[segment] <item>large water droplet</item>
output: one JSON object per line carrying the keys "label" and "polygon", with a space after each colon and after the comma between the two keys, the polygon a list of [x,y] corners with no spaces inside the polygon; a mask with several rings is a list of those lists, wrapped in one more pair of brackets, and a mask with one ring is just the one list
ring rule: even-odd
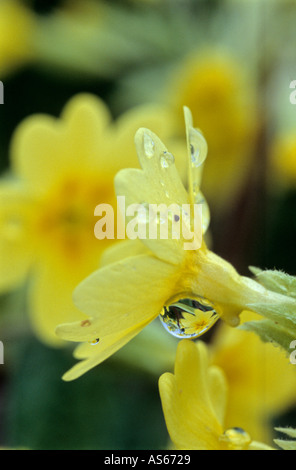
{"label": "large water droplet", "polygon": [[155,144],[152,138],[149,134],[145,132],[143,136],[143,142],[145,155],[149,158],[150,158],[154,156],[154,152]]}
{"label": "large water droplet", "polygon": [[165,151],[160,157],[160,164],[162,168],[167,168],[174,164],[175,160],[173,154],[169,152]]}
{"label": "large water droplet", "polygon": [[194,298],[184,298],[167,306],[164,306],[159,316],[162,323],[166,330],[178,338],[196,338],[200,336],[210,329],[215,323],[219,319],[219,315],[216,310],[213,304],[204,298],[195,296]]}

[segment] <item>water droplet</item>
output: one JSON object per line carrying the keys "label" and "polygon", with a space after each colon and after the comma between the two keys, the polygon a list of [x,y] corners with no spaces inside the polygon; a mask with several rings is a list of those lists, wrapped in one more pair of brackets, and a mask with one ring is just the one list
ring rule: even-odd
{"label": "water droplet", "polygon": [[234,427],[226,430],[222,436],[221,435],[221,440],[228,442],[230,447],[234,449],[246,449],[251,442],[251,439],[248,433],[243,429],[239,427]]}
{"label": "water droplet", "polygon": [[196,129],[192,127],[192,128],[189,129],[189,143],[190,149],[191,163],[194,168],[199,167],[204,161],[206,157],[207,153],[206,154],[207,145],[201,133]]}
{"label": "water droplet", "polygon": [[144,203],[140,204],[138,209],[137,212],[137,219],[138,223],[143,224],[144,224],[148,223],[149,219],[149,204],[147,203]]}
{"label": "water droplet", "polygon": [[156,223],[159,224],[165,224],[167,222],[168,218],[167,214],[161,213],[157,213],[156,218]]}
{"label": "water droplet", "polygon": [[210,210],[207,202],[204,196],[201,191],[199,191],[195,194],[194,203],[197,204],[202,204],[202,230],[204,234],[208,228],[210,221]]}
{"label": "water droplet", "polygon": [[89,344],[92,345],[97,345],[98,344],[100,339],[98,338],[94,339],[96,340],[90,341],[89,340]]}
{"label": "water droplet", "polygon": [[143,136],[143,142],[145,155],[149,158],[150,158],[154,156],[154,152],[155,144],[152,138],[149,134],[145,132]]}
{"label": "water droplet", "polygon": [[206,299],[200,297],[194,296],[194,298],[183,298],[167,306],[164,306],[159,316],[162,323],[166,330],[170,332],[174,336],[181,338],[197,338],[203,334],[212,327],[219,318],[219,316],[213,304]]}
{"label": "water droplet", "polygon": [[161,155],[160,160],[161,167],[165,169],[166,168],[170,167],[175,161],[173,154],[172,154],[169,152],[166,151]]}

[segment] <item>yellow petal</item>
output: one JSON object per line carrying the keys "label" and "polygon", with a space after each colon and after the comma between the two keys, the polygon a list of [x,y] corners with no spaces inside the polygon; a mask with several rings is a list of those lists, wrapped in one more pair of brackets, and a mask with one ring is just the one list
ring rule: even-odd
{"label": "yellow petal", "polygon": [[[164,145],[158,137],[152,132],[147,129],[139,129],[135,137],[135,142],[140,163],[144,171],[138,170],[123,170],[118,173],[115,178],[115,184],[117,196],[124,195],[126,199],[126,207],[135,204],[140,204],[150,210],[150,205],[156,205],[155,210],[161,216],[160,204],[164,211],[164,222],[166,219],[165,208],[171,209],[171,221],[168,220],[169,231],[165,232],[159,232],[160,236],[152,238],[149,232],[150,228],[162,230],[162,226],[164,227],[157,216],[150,220],[148,224],[144,221],[145,226],[144,228],[143,243],[157,255],[161,259],[169,262],[173,264],[179,264],[184,260],[186,253],[184,249],[184,240],[181,229],[175,239],[172,235],[175,227],[177,232],[177,224],[183,214],[182,209],[182,205],[189,204],[188,195],[183,185],[174,163],[174,157],[169,153]],[[174,219],[175,214],[180,218]]]}
{"label": "yellow petal", "polygon": [[208,371],[209,395],[210,393],[211,402],[215,411],[217,418],[220,423],[224,423],[227,404],[228,392],[228,387],[225,374],[220,367],[211,366]]}
{"label": "yellow petal", "polygon": [[[171,140],[172,128],[171,109],[164,106],[151,104],[145,104],[131,109],[122,114],[115,122],[112,137],[113,141],[114,155],[112,155],[112,160],[114,163],[114,172],[116,172],[123,167],[121,159],[116,159],[116,156],[122,156],[124,151],[125,159],[125,168],[139,167],[134,141],[134,137],[138,129],[142,127],[148,128],[157,133],[164,142]],[[178,155],[176,162],[177,168],[183,169],[186,159],[182,158],[182,155]]]}
{"label": "yellow petal", "polygon": [[106,162],[102,160],[105,153],[102,147],[105,140],[101,138],[110,118],[107,110],[102,101],[92,95],[82,94],[74,97],[65,107],[60,120],[47,115],[33,115],[22,122],[15,132],[12,142],[12,161],[15,171],[31,185],[37,192],[43,192],[51,185],[55,184],[64,174],[68,175],[74,167],[78,173],[81,168],[104,168]]}
{"label": "yellow petal", "polygon": [[136,328],[124,329],[117,333],[106,336],[99,341],[97,345],[83,344],[79,345],[75,354],[76,357],[85,359],[75,365],[62,376],[65,381],[70,381],[79,377],[94,367],[98,365],[121,348],[142,330],[148,323],[143,323]]}
{"label": "yellow petal", "polygon": [[0,7],[0,29],[1,33],[0,42],[0,70],[1,78],[3,78],[4,74],[8,73],[35,57],[33,38],[36,22],[33,14],[30,8],[27,8],[24,3],[16,0],[1,0]]}
{"label": "yellow petal", "polygon": [[206,351],[204,346],[200,341],[196,344],[188,340],[182,340],[178,345],[175,369],[174,375],[168,373],[164,374],[160,377],[159,384],[161,399],[167,426],[170,436],[172,440],[178,449],[217,449],[224,448],[224,443],[219,441],[219,435],[223,433],[223,428],[216,415],[211,399],[208,386],[207,363]]}
{"label": "yellow petal", "polygon": [[[229,428],[238,424],[249,432],[253,439],[272,443],[270,422],[264,418],[268,416],[279,416],[295,405],[295,399],[296,377],[294,368],[289,359],[283,351],[269,343],[263,343],[256,334],[233,328],[229,328],[225,323],[221,322],[213,338],[212,349],[212,363],[224,369],[229,385],[229,398],[225,423],[225,427]],[[255,315],[244,311],[241,317],[242,321],[256,319]]]}
{"label": "yellow petal", "polygon": [[136,328],[141,324],[151,321],[159,314],[165,302],[171,295],[177,279],[176,268],[150,256],[144,255],[125,259],[117,263],[109,265],[95,272],[83,281],[74,291],[74,302],[79,309],[90,317],[88,323],[82,322],[61,325],[56,329],[59,337],[72,341],[89,341],[118,333],[124,330]]}
{"label": "yellow petal", "polygon": [[143,254],[148,254],[149,250],[145,246],[140,240],[125,240],[116,243],[112,246],[108,248],[103,252],[100,263],[100,266],[105,266],[105,265],[114,263],[126,258],[136,256]]}
{"label": "yellow petal", "polygon": [[83,276],[75,276],[64,269],[60,269],[58,265],[54,265],[49,261],[36,264],[29,286],[29,312],[32,322],[32,326],[38,338],[50,346],[61,346],[61,339],[57,337],[55,331],[57,324],[63,323],[71,321],[81,320],[85,317],[75,306],[72,299],[72,294],[74,289]]}
{"label": "yellow petal", "polygon": [[31,206],[31,200],[25,192],[23,187],[16,182],[8,181],[2,181],[0,188],[0,290],[3,291],[15,286],[24,280],[33,260],[33,251],[30,242],[30,233],[28,229],[28,223]]}

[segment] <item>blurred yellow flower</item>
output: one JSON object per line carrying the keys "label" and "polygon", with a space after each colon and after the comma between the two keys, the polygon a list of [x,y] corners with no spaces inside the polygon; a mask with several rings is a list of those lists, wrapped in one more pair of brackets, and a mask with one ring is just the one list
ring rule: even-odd
{"label": "blurred yellow flower", "polygon": [[[233,427],[238,423],[251,434],[254,439],[268,443],[272,443],[272,420],[282,414],[295,404],[296,372],[284,351],[270,343],[263,343],[257,335],[237,329],[228,328],[225,324],[221,323],[212,338],[210,362],[222,368],[226,376],[229,387],[229,401],[227,407],[225,422],[226,427]],[[254,319],[254,314],[244,311],[240,318],[242,322]]]}
{"label": "blurred yellow flower", "polygon": [[[157,237],[143,237],[141,241],[131,240],[122,243],[115,247],[116,252],[111,254],[109,263],[83,281],[74,291],[74,302],[78,308],[89,316],[88,321],[59,325],[56,330],[59,337],[70,341],[85,342],[76,349],[75,356],[82,360],[63,376],[65,380],[75,379],[104,360],[123,346],[159,315],[166,329],[180,337],[192,337],[192,322],[184,321],[183,313],[188,311],[188,303],[197,325],[201,314],[204,323],[205,312],[211,311],[208,323],[195,331],[195,337],[206,331],[219,316],[233,327],[239,325],[239,314],[251,304],[275,305],[282,300],[282,296],[269,291],[250,278],[240,276],[231,264],[208,250],[203,240],[199,249],[193,248],[185,248],[185,233],[175,239],[174,234],[177,222],[181,216],[173,211],[182,208],[182,219],[188,231],[193,227],[182,207],[196,207],[198,201],[204,207],[199,190],[200,170],[206,157],[206,143],[200,132],[193,128],[190,112],[187,108],[185,115],[188,141],[189,173],[189,192],[186,191],[174,164],[174,158],[157,136],[147,129],[138,129],[135,139],[139,160],[143,170],[135,169],[122,170],[116,175],[115,182],[117,194],[125,196],[127,206],[136,204],[144,208],[146,204],[173,206],[172,212],[169,213],[171,234],[165,238]],[[208,213],[206,209],[203,213],[203,222],[193,229],[192,235],[199,241],[208,224]],[[137,222],[147,228],[147,219],[142,213]],[[160,214],[151,225],[159,226],[162,222]],[[292,300],[284,299],[289,303],[294,305]],[[96,344],[92,345],[94,339]]]}
{"label": "blurred yellow flower", "polygon": [[276,181],[276,183],[286,187],[295,187],[296,183],[296,140],[295,133],[288,133],[290,134],[283,135],[283,134],[274,139],[271,145],[270,152],[270,166],[272,182]]}
{"label": "blurred yellow flower", "polygon": [[273,450],[266,445],[253,441],[247,431],[237,426],[230,428],[225,427],[225,418],[228,395],[228,387],[225,375],[222,368],[209,364],[208,352],[205,344],[199,340],[196,344],[189,340],[183,340],[178,343],[174,373],[164,373],[159,380],[159,387],[163,410],[167,427],[171,440],[176,448],[182,450]]}
{"label": "blurred yellow flower", "polygon": [[34,16],[29,9],[25,7],[24,3],[17,0],[2,0],[0,3],[0,29],[1,33],[0,38],[0,73],[1,79],[7,73],[31,59],[34,53],[32,47],[32,43],[31,39],[35,24]]}
{"label": "blurred yellow flower", "polygon": [[55,328],[58,323],[85,318],[74,306],[72,300],[72,291],[77,284],[98,267],[100,257],[104,249],[114,241],[110,239],[97,240],[94,234],[94,209],[101,202],[115,206],[115,196],[113,186],[114,175],[121,167],[138,165],[132,140],[137,127],[144,123],[162,128],[164,132],[168,117],[167,113],[159,107],[146,107],[128,112],[113,124],[108,110],[101,100],[92,95],[82,94],[74,97],[66,106],[60,119],[45,115],[34,115],[22,122],[14,134],[11,147],[12,165],[12,176],[1,181],[0,192],[0,291],[11,289],[29,276],[29,309],[35,331],[41,339],[52,345],[62,343],[55,335]]}
{"label": "blurred yellow flower", "polygon": [[170,80],[163,93],[167,101],[174,109],[177,127],[182,129],[182,117],[180,111],[185,104],[192,110],[193,119],[202,131],[208,143],[209,151],[209,158],[203,174],[203,190],[213,210],[226,208],[226,203],[231,204],[238,191],[247,179],[253,161],[256,125],[256,113],[254,97],[252,94],[253,86],[246,78],[236,60],[225,53],[210,49],[201,53],[192,53],[180,62],[170,74]]}

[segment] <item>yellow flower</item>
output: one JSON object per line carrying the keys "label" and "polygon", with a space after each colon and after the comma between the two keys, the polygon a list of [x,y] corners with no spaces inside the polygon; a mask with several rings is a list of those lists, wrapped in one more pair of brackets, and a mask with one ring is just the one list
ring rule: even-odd
{"label": "yellow flower", "polygon": [[194,120],[202,131],[208,143],[209,149],[209,158],[203,174],[203,190],[214,212],[226,208],[228,204],[232,204],[234,198],[246,180],[250,171],[253,158],[255,140],[256,118],[252,83],[248,82],[241,70],[241,65],[228,54],[210,49],[203,52],[191,53],[178,64],[163,94],[173,109],[177,120],[177,127],[182,129],[183,118],[180,112],[184,104],[190,108]]}
{"label": "yellow flower", "polygon": [[290,133],[292,134],[287,134],[278,136],[271,145],[270,154],[270,160],[271,172],[273,183],[280,184],[287,187],[295,187],[296,183],[296,142],[295,133]]}
{"label": "yellow flower", "polygon": [[16,0],[2,0],[0,3],[0,29],[1,33],[0,38],[0,75],[2,79],[4,74],[9,72],[16,67],[31,59],[33,54],[31,36],[35,26],[33,14],[24,5],[24,4]]}
{"label": "yellow flower", "polygon": [[181,340],[178,345],[176,357],[174,374],[170,373],[163,374],[159,380],[159,387],[163,410],[168,431],[171,439],[176,448],[182,450],[272,450],[267,445],[252,441],[247,431],[237,426],[227,429],[224,424],[228,393],[227,381],[222,369],[216,366],[209,365],[208,352],[204,343],[200,341],[196,343],[188,340]]}
{"label": "yellow flower", "polygon": [[[295,404],[295,398],[296,378],[294,366],[290,363],[289,358],[280,348],[276,348],[270,343],[263,343],[257,335],[237,329],[228,328],[225,324],[221,323],[213,336],[210,350],[211,354],[210,363],[222,368],[229,384],[229,401],[227,407],[225,422],[226,427],[233,427],[239,422],[242,427],[248,430],[254,439],[268,443],[272,442],[272,433],[271,420],[285,412]],[[242,322],[254,319],[254,314],[244,311],[240,318]]]}
{"label": "yellow flower", "polygon": [[[136,134],[135,141],[140,163],[143,169],[126,169],[119,172],[115,180],[118,195],[125,195],[127,206],[135,204],[145,209],[147,203],[159,205],[164,203],[165,207],[174,206],[170,214],[170,237],[144,237],[140,240],[129,240],[116,245],[103,267],[84,280],[74,291],[74,301],[77,307],[89,317],[87,323],[76,322],[57,326],[57,335],[69,341],[84,342],[76,349],[75,356],[83,360],[74,366],[64,377],[67,381],[76,378],[104,360],[123,346],[161,313],[164,306],[168,311],[166,318],[162,315],[166,327],[180,337],[191,337],[183,323],[182,310],[173,307],[177,303],[186,305],[191,302],[197,316],[208,308],[232,326],[239,325],[239,314],[253,304],[275,305],[285,297],[269,291],[250,278],[240,276],[231,264],[208,250],[204,241],[199,249],[185,246],[188,240],[192,219],[188,220],[185,208],[198,206],[198,202],[204,207],[199,189],[202,164],[205,160],[207,148],[206,143],[200,132],[193,128],[190,112],[186,110],[189,164],[189,193],[185,190],[173,161],[173,157],[156,135],[147,129],[139,129]],[[147,235],[147,226],[155,228],[161,226],[162,216],[153,218],[151,224],[147,224],[147,219],[140,210],[136,225],[145,229]],[[174,237],[175,223],[180,220],[180,207],[182,212],[182,220],[186,229],[180,236]],[[201,226],[197,225],[192,232],[196,242],[201,240]],[[208,222],[208,211],[204,210],[202,227],[204,232],[207,228]],[[293,300],[284,298],[286,302],[294,305]],[[96,345],[89,344],[95,339],[99,340]]]}
{"label": "yellow flower", "polygon": [[94,234],[94,209],[99,203],[110,204],[116,209],[113,182],[114,174],[123,166],[136,166],[137,160],[131,140],[138,126],[147,122],[153,126],[162,126],[164,133],[168,116],[164,109],[151,107],[140,108],[127,113],[113,123],[106,107],[101,100],[91,95],[81,94],[70,100],[59,119],[44,115],[31,116],[21,123],[12,140],[12,177],[1,180],[0,189],[0,291],[5,291],[17,285],[29,276],[29,309],[35,330],[40,338],[50,344],[62,343],[55,335],[55,328],[58,323],[86,318],[73,306],[72,291],[77,284],[98,267],[101,254],[114,240],[106,239],[98,240]]}

